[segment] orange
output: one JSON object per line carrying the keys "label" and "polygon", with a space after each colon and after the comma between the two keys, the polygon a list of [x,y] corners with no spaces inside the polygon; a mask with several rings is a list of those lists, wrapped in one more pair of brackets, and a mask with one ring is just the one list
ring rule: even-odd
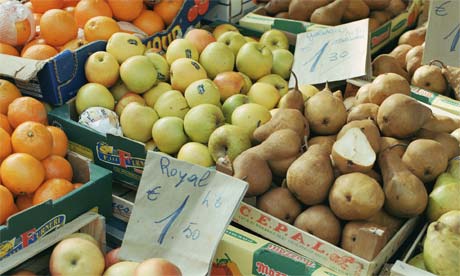
{"label": "orange", "polygon": [[53,126],[47,126],[48,131],[50,132],[53,138],[52,156],[53,155],[58,155],[64,157],[66,156],[68,147],[68,139],[64,131],[61,129],[57,127]]}
{"label": "orange", "polygon": [[82,46],[88,43],[88,41],[84,39],[80,38],[77,38],[70,41],[63,45],[64,46],[59,47],[59,51],[61,52],[65,50],[75,51],[76,50]]}
{"label": "orange", "polygon": [[13,45],[22,45],[26,43],[29,39],[31,35],[32,31],[32,28],[35,29],[35,24],[31,24],[36,22],[31,22],[27,19],[24,19],[24,20],[16,22],[15,24],[16,30],[16,43]]}
{"label": "orange", "polygon": [[59,9],[63,7],[64,2],[61,0],[30,0],[31,4],[32,4],[32,8],[35,13],[43,13],[51,9]]}
{"label": "orange", "polygon": [[65,11],[69,13],[72,17],[74,17],[75,7],[71,6],[64,8]]}
{"label": "orange", "polygon": [[113,17],[121,21],[131,21],[138,17],[142,10],[143,10],[144,4],[143,0],[107,0],[108,3],[113,13]]}
{"label": "orange", "polygon": [[11,139],[10,136],[7,131],[6,131],[2,128],[0,128],[0,160],[2,160],[4,159],[12,153]]}
{"label": "orange", "polygon": [[45,12],[42,16],[40,22],[40,34],[46,41],[49,45],[54,46],[60,46],[77,37],[78,33],[78,28],[76,20],[67,12],[63,10],[56,9],[52,9]]}
{"label": "orange", "polygon": [[54,178],[61,178],[65,179],[69,181],[72,181],[73,173],[72,167],[70,163],[64,158],[60,156],[56,155],[52,155],[41,161],[45,169],[45,180],[51,179]]}
{"label": "orange", "polygon": [[44,104],[37,100],[31,97],[25,96],[14,99],[9,105],[7,114],[9,122],[12,128],[15,128],[24,122],[29,121],[40,122],[38,123],[47,124],[47,112]]}
{"label": "orange", "polygon": [[166,25],[170,25],[183,5],[183,0],[163,0],[156,4],[154,4],[153,10],[159,14],[162,18]]}
{"label": "orange", "polygon": [[14,212],[15,208],[14,199],[12,193],[5,187],[0,185],[0,225],[4,224],[9,216],[11,216]]}
{"label": "orange", "polygon": [[139,16],[133,22],[133,24],[149,35],[151,35],[157,32],[164,30],[165,26],[162,18],[154,11],[147,10],[143,10]]}
{"label": "orange", "polygon": [[31,194],[23,194],[25,195],[21,195],[17,196],[16,200],[16,204],[19,210],[21,211],[30,207],[33,206],[33,195]]}
{"label": "orange", "polygon": [[12,129],[8,121],[8,117],[4,114],[0,114],[0,128],[4,130],[10,135],[12,133]]}
{"label": "orange", "polygon": [[23,47],[21,51],[21,55],[22,57],[24,53],[30,46],[37,45],[42,45],[47,44],[45,40],[43,38],[39,37],[30,41],[26,44]]}
{"label": "orange", "polygon": [[91,18],[98,16],[103,16],[112,17],[112,11],[109,5],[103,0],[82,0],[78,2],[75,8],[74,14],[78,27],[83,28],[86,22]]}
{"label": "orange", "polygon": [[8,108],[9,105],[16,99],[22,96],[19,90],[14,84],[9,81],[2,79],[0,79],[0,114],[7,114]]}
{"label": "orange", "polygon": [[19,56],[19,53],[17,49],[10,45],[5,43],[1,43],[0,41],[0,54],[12,55],[13,56]]}
{"label": "orange", "polygon": [[85,38],[89,42],[97,40],[103,40],[107,41],[111,36],[113,34],[121,31],[117,23],[113,18],[105,16],[97,16],[88,20],[84,26],[84,30]]}
{"label": "orange", "polygon": [[51,200],[55,200],[65,195],[73,190],[73,186],[72,183],[64,179],[54,178],[55,179],[50,179],[46,181],[38,188],[34,194],[33,199],[33,204],[36,205],[51,199]]}
{"label": "orange", "polygon": [[51,155],[53,144],[53,137],[46,127],[46,126],[40,123],[35,122],[31,121],[27,121],[19,125],[13,132],[11,136],[11,142],[14,152],[19,153],[27,153],[33,156],[39,160],[42,160]]}
{"label": "orange", "polygon": [[66,7],[74,7],[78,4],[79,0],[63,0],[64,4],[63,6]]}
{"label": "orange", "polygon": [[26,193],[34,193],[43,181],[45,177],[45,170],[41,162],[29,154],[23,153],[13,153],[6,158],[2,163],[0,167],[0,172],[2,179],[2,184],[6,187],[15,195]]}
{"label": "orange", "polygon": [[74,189],[77,189],[83,186],[85,184],[81,183],[74,183],[73,185]]}
{"label": "orange", "polygon": [[58,52],[54,47],[44,44],[36,44],[38,45],[33,45],[27,48],[22,55],[23,58],[25,58],[37,60],[45,60],[53,57],[58,54]]}

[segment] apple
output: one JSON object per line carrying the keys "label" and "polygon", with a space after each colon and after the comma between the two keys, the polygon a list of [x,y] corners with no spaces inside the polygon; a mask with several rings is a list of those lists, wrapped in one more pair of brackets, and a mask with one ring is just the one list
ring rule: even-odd
{"label": "apple", "polygon": [[204,49],[211,43],[216,41],[216,38],[209,31],[202,29],[191,29],[186,33],[184,38],[189,41],[195,46],[198,51],[200,55]]}
{"label": "apple", "polygon": [[186,58],[180,58],[175,61],[171,64],[170,71],[171,84],[172,88],[179,91],[184,92],[187,87],[194,81],[207,78],[207,73],[203,66],[196,61],[192,59]]}
{"label": "apple", "polygon": [[171,262],[165,259],[159,258],[152,258],[143,261],[139,264],[134,273],[134,276],[161,276],[165,275],[172,276],[182,276],[181,270],[177,266]]}
{"label": "apple", "polygon": [[141,95],[144,99],[147,105],[153,108],[155,103],[160,95],[167,91],[172,90],[172,88],[170,84],[166,82],[159,82],[146,92]]}
{"label": "apple", "polygon": [[138,94],[130,92],[128,92],[119,100],[115,106],[115,112],[116,112],[118,116],[120,116],[123,110],[128,104],[132,102],[136,102],[142,105],[144,105],[146,104],[144,98]]}
{"label": "apple", "polygon": [[192,59],[196,61],[198,61],[199,55],[197,48],[189,41],[185,39],[181,38],[177,38],[170,43],[167,49],[165,56],[167,61],[170,65],[176,60],[180,58],[187,58]]}
{"label": "apple", "polygon": [[137,102],[130,102],[124,109],[120,116],[120,123],[123,134],[125,137],[141,142],[146,142],[152,138],[151,133],[152,128],[154,124],[159,118],[157,112],[152,108],[148,106],[143,105]]}
{"label": "apple", "polygon": [[280,95],[280,96],[284,96],[289,90],[289,86],[288,82],[279,75],[275,74],[269,74],[259,79],[257,82],[261,82],[270,84],[274,86],[278,91]]}
{"label": "apple", "polygon": [[223,102],[222,110],[227,123],[231,123],[231,116],[234,110],[239,106],[244,104],[249,103],[249,98],[247,95],[241,94],[235,94],[226,99],[224,103]]}
{"label": "apple", "polygon": [[270,74],[272,66],[273,60],[273,56],[271,50],[263,44],[256,42],[248,42],[241,47],[236,58],[236,66],[239,72],[246,74],[252,81],[257,80],[266,75]]}
{"label": "apple", "polygon": [[280,99],[280,95],[277,89],[271,84],[262,82],[258,82],[253,84],[250,89],[247,95],[248,95],[250,102],[259,104],[265,107],[269,110],[275,107]]}
{"label": "apple", "polygon": [[138,37],[132,34],[127,33],[123,32],[117,32],[112,35],[107,42],[106,51],[114,56],[118,62],[120,64],[130,57],[143,54],[145,50],[145,46]]}
{"label": "apple", "polygon": [[235,56],[232,50],[228,46],[223,43],[219,42],[211,42],[203,51],[200,56],[199,60],[200,64],[204,67],[207,73],[208,77],[213,78],[218,74],[222,72],[228,71],[232,71],[234,67],[235,60]]}
{"label": "apple", "polygon": [[289,42],[287,37],[282,31],[275,29],[270,29],[272,30],[265,31],[262,35],[259,40],[259,42],[267,46],[270,50],[281,49],[286,49],[286,51],[289,47]]}
{"label": "apple", "polygon": [[88,81],[101,84],[106,87],[110,87],[116,83],[119,77],[119,65],[117,61],[114,56],[107,52],[103,51],[97,51],[89,56],[85,64],[85,75]]}
{"label": "apple", "polygon": [[79,238],[68,238],[70,239],[65,239],[58,243],[52,252],[49,263],[49,268],[51,275],[102,275],[105,266],[105,262],[103,254],[99,248],[93,243],[87,240]]}
{"label": "apple", "polygon": [[160,118],[169,116],[176,117],[183,119],[185,115],[190,109],[185,98],[181,92],[176,90],[170,90],[161,94],[158,98],[153,107],[160,117]]}
{"label": "apple", "polygon": [[203,80],[198,80],[190,84],[186,89],[184,94],[188,105],[192,108],[198,105],[207,103],[215,105],[220,107],[220,94],[219,89],[213,81],[209,79],[201,79]]}
{"label": "apple", "polygon": [[96,83],[88,83],[79,88],[77,93],[75,102],[77,114],[81,114],[85,110],[90,107],[103,107],[112,110],[114,110],[115,101],[112,95],[108,89],[104,86],[100,84]]}
{"label": "apple", "polygon": [[220,73],[215,77],[213,81],[219,89],[220,93],[220,98],[223,103],[226,99],[231,96],[240,93],[245,84],[243,76],[237,72],[228,71]]}
{"label": "apple", "polygon": [[130,276],[134,275],[134,272],[139,264],[138,262],[124,261],[115,264],[111,266],[104,272],[103,276]]}
{"label": "apple", "polygon": [[223,33],[228,32],[238,32],[239,34],[239,30],[234,26],[230,24],[226,23],[225,23],[217,26],[213,31],[213,35],[216,39],[220,39],[219,38]]}
{"label": "apple", "polygon": [[184,131],[184,122],[181,118],[175,117],[165,117],[159,119],[154,125],[152,129],[152,137],[160,151],[169,154],[173,154],[179,151],[180,148],[188,141],[188,137],[186,135]]}
{"label": "apple", "polygon": [[197,142],[188,142],[182,146],[177,155],[178,160],[186,161],[193,164],[198,165],[205,167],[209,167],[214,165],[214,162],[207,146]]}
{"label": "apple", "polygon": [[89,234],[80,232],[76,232],[67,236],[66,239],[73,238],[81,238],[89,241],[93,243],[97,246],[99,247],[99,243],[98,242],[94,237]]}
{"label": "apple", "polygon": [[217,128],[209,137],[208,147],[212,157],[216,163],[220,158],[228,157],[232,161],[241,153],[251,147],[251,142],[249,137],[246,132],[242,127],[233,125],[226,124]]}
{"label": "apple", "polygon": [[304,101],[304,102],[311,97],[320,91],[319,89],[312,85],[306,84],[302,84],[304,85],[299,85],[299,89],[302,94]]}
{"label": "apple", "polygon": [[151,88],[155,83],[157,79],[157,72],[154,65],[147,56],[134,56],[127,59],[121,64],[120,69],[120,76],[123,81],[129,90],[139,94],[144,92]]}
{"label": "apple", "polygon": [[233,112],[231,117],[231,121],[232,125],[241,126],[249,137],[252,137],[254,130],[259,126],[265,123],[270,120],[271,116],[269,110],[265,107],[259,104],[255,103],[248,103],[237,107]]}
{"label": "apple", "polygon": [[143,54],[148,57],[153,64],[157,72],[157,81],[165,82],[169,81],[169,73],[170,75],[169,69],[169,65],[165,58],[161,55],[158,53],[153,52],[150,52]]}
{"label": "apple", "polygon": [[228,46],[233,52],[235,56],[236,56],[241,47],[247,42],[243,35],[238,32],[225,32],[216,41],[221,42]]}
{"label": "apple", "polygon": [[145,143],[145,149],[146,151],[150,150],[153,151],[157,151],[158,149],[153,139],[150,140]]}
{"label": "apple", "polygon": [[121,261],[118,255],[120,251],[121,247],[117,247],[109,251],[105,256],[105,269],[106,269],[115,264]]}
{"label": "apple", "polygon": [[121,79],[118,79],[118,80],[114,86],[110,87],[110,91],[112,94],[116,102],[117,101],[124,95],[129,92],[130,92],[128,88],[126,86]]}
{"label": "apple", "polygon": [[223,114],[220,108],[215,105],[211,104],[200,104],[190,109],[190,111],[185,115],[184,120],[184,128],[186,133],[193,142],[197,142],[205,144],[207,143],[210,135],[215,129],[225,123],[225,119]]}
{"label": "apple", "polygon": [[289,79],[294,59],[294,55],[288,50],[284,49],[274,49],[276,50],[272,50],[273,58],[273,63],[271,72],[274,74],[278,74],[279,75],[284,79]]}
{"label": "apple", "polygon": [[257,39],[253,37],[248,36],[244,36],[244,37],[247,43],[248,42],[259,42],[258,39]]}
{"label": "apple", "polygon": [[242,90],[241,88],[241,93],[243,94],[247,94],[247,93],[252,85],[253,84],[251,79],[245,74],[240,72],[237,72],[243,77],[244,81],[244,84]]}

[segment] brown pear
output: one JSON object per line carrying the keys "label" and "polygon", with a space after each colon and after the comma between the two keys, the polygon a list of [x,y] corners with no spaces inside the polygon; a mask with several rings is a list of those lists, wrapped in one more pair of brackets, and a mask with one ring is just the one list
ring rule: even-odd
{"label": "brown pear", "polygon": [[416,29],[407,31],[400,36],[398,43],[399,45],[403,44],[407,44],[412,46],[416,46],[421,45],[425,42],[426,28],[427,27],[421,27]]}
{"label": "brown pear", "polygon": [[256,199],[256,204],[257,208],[277,218],[290,224],[292,224],[296,218],[302,211],[302,206],[300,202],[294,197],[288,189],[280,187],[277,187],[270,190]]}
{"label": "brown pear", "polygon": [[379,106],[375,104],[371,103],[364,103],[355,106],[349,111],[347,119],[347,123],[358,120],[370,119],[376,123],[377,122],[377,118],[378,110]]}
{"label": "brown pear", "polygon": [[387,150],[391,150],[396,152],[399,157],[402,157],[409,143],[406,141],[401,140],[391,137],[381,137],[380,140],[380,150],[382,151]]}
{"label": "brown pear", "polygon": [[446,116],[437,114],[433,114],[425,123],[423,126],[425,129],[436,132],[443,132],[450,133],[458,128],[460,128],[460,119],[457,117]]}
{"label": "brown pear", "polygon": [[249,151],[245,151],[238,155],[233,162],[234,177],[241,179],[247,182],[249,186],[245,196],[254,196],[259,195],[267,191],[270,187],[272,183],[272,174],[267,162],[263,159],[257,154],[253,152]]}
{"label": "brown pear", "polygon": [[283,158],[285,159],[273,160],[268,160],[268,164],[273,174],[280,177],[285,177],[287,172],[287,171],[292,163],[300,156],[300,153],[291,157]]}
{"label": "brown pear", "polygon": [[[436,132],[425,129],[422,128],[417,134],[417,138],[431,139],[436,141],[440,143],[443,147],[446,154],[449,160],[457,156],[460,156],[460,147],[459,142],[454,135],[444,132]],[[460,129],[458,130],[459,134],[460,134]]]}
{"label": "brown pear", "polygon": [[355,100],[355,105],[358,105],[364,103],[370,103],[369,94],[371,83],[367,83],[359,88],[355,96],[356,102]]}
{"label": "brown pear", "polygon": [[390,0],[364,0],[364,1],[370,9],[371,10],[382,10],[386,9],[389,5],[390,4]]}
{"label": "brown pear", "polygon": [[312,14],[316,9],[326,5],[332,2],[331,0],[291,0],[288,11],[289,13],[289,18],[295,20],[305,21],[309,21]]}
{"label": "brown pear", "polygon": [[421,66],[423,55],[424,50],[424,46],[423,45],[419,45],[414,47],[407,52],[406,57],[406,70],[409,74],[411,76],[414,74],[415,70]]}
{"label": "brown pear", "polygon": [[261,142],[265,140],[274,132],[278,130],[285,129],[290,129],[294,131],[298,134],[300,139],[304,139],[305,136],[308,137],[309,133],[308,121],[305,118],[301,112],[295,109],[279,109],[275,114],[268,122],[256,128],[253,134],[253,138],[257,141]]}
{"label": "brown pear", "polygon": [[458,128],[451,133],[449,134],[453,137],[458,141],[460,147],[460,128]]}
{"label": "brown pear", "polygon": [[370,12],[369,8],[366,3],[362,0],[351,0],[345,11],[345,12],[343,16],[343,21],[345,22],[349,22],[358,20],[363,19],[368,17]]}
{"label": "brown pear", "polygon": [[390,0],[390,2],[389,6],[384,10],[389,12],[393,15],[391,16],[396,16],[402,13],[407,7],[407,6],[404,0]]}
{"label": "brown pear", "polygon": [[289,17],[289,12],[285,11],[284,12],[280,12],[274,15],[275,19],[276,18],[291,19]]}
{"label": "brown pear", "polygon": [[323,202],[327,197],[329,189],[333,181],[334,176],[331,161],[329,157],[329,151],[321,145],[313,145],[308,148],[308,150],[292,163],[287,172],[286,180],[288,189],[293,193],[295,197],[305,204],[310,205],[317,204]]}
{"label": "brown pear", "polygon": [[430,90],[440,94],[447,94],[447,83],[442,73],[442,69],[437,66],[433,65],[423,65],[417,69],[414,73],[412,77],[411,84],[415,86]]}
{"label": "brown pear", "polygon": [[355,107],[356,98],[353,96],[352,96],[345,98],[343,101],[343,102],[347,112],[349,112],[354,105]]}
{"label": "brown pear", "polygon": [[455,99],[460,100],[460,68],[453,67],[449,66],[445,66],[442,68],[442,72],[449,84],[452,88],[454,92]]}
{"label": "brown pear", "polygon": [[393,236],[401,227],[404,221],[402,219],[392,216],[387,213],[382,209],[381,209],[373,216],[367,219],[366,218],[366,222],[374,223],[385,227],[388,229],[390,236]]}
{"label": "brown pear", "polygon": [[366,175],[372,178],[378,182],[379,183],[383,183],[382,180],[382,178],[380,174],[375,171],[376,170],[371,169],[370,171],[363,173]]}
{"label": "brown pear", "polygon": [[[406,44],[400,44],[392,50],[389,54],[389,55],[394,57],[397,60],[400,67],[406,70],[406,58],[407,52],[413,48],[413,46]],[[406,71],[405,71],[406,73],[408,72]]]}
{"label": "brown pear", "polygon": [[381,25],[379,21],[377,19],[373,18],[369,18],[369,31],[372,32],[379,28]]}
{"label": "brown pear", "polygon": [[282,129],[273,132],[270,136],[260,144],[256,146],[249,149],[249,151],[252,151],[258,154],[262,159],[267,160],[277,160],[286,158],[291,157],[297,154],[300,150],[301,144],[302,146],[302,141],[299,136],[298,133],[290,129]]}
{"label": "brown pear", "polygon": [[392,18],[392,14],[389,12],[385,10],[381,11],[380,10],[376,11],[371,11],[369,15],[369,17],[378,21],[381,25],[387,22]]}
{"label": "brown pear", "polygon": [[289,3],[290,5],[291,0],[271,0],[266,4],[265,4],[264,8],[268,15],[274,15],[281,12],[287,12],[289,8]]}
{"label": "brown pear", "polygon": [[328,136],[317,136],[309,139],[307,143],[309,147],[314,145],[317,144],[324,146],[329,153],[329,155],[332,151],[332,147],[336,140],[336,135],[332,135]]}
{"label": "brown pear", "polygon": [[408,74],[400,65],[400,64],[396,58],[388,54],[381,54],[373,60],[372,65],[372,71],[374,76],[378,76],[387,73],[394,73],[399,75],[404,78],[408,81],[410,81],[410,78]]}
{"label": "brown pear", "polygon": [[339,219],[333,213],[330,208],[325,205],[314,205],[305,210],[298,215],[294,223],[294,226],[313,235],[334,245],[338,245],[341,235],[341,227]]}
{"label": "brown pear", "polygon": [[[349,0],[337,0],[325,6],[315,9],[311,16],[310,22],[317,24],[333,26],[340,25],[343,16],[349,4]],[[356,0],[351,0],[354,1]]]}
{"label": "brown pear", "polygon": [[374,152],[378,153],[380,149],[380,132],[375,122],[369,119],[366,119],[362,120],[357,120],[347,123],[341,130],[337,135],[337,140],[341,138],[349,129],[354,128],[358,128],[366,135],[367,139],[371,146],[374,151]]}
{"label": "brown pear", "polygon": [[388,97],[393,94],[399,93],[406,95],[410,95],[410,86],[408,81],[403,77],[397,74],[393,73],[387,73],[380,75],[374,79],[370,87],[369,92],[369,98],[370,102],[379,105]]}
{"label": "brown pear", "polygon": [[298,87],[298,82],[296,74],[292,71],[292,75],[294,76],[295,84],[294,88],[289,90],[285,96],[284,95],[284,100],[279,102],[279,108],[285,108],[296,109],[303,113],[304,111],[304,102],[302,94]]}

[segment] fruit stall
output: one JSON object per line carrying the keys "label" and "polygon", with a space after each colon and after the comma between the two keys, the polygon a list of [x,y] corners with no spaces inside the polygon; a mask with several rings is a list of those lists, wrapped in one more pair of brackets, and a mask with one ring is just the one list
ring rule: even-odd
{"label": "fruit stall", "polygon": [[213,275],[320,275],[351,276],[460,275],[460,24],[460,1],[430,0],[20,0],[0,0],[0,275]]}

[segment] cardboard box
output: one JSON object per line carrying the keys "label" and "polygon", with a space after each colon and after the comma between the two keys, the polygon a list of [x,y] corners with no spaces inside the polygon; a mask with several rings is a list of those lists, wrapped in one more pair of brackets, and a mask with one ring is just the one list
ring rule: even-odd
{"label": "cardboard box", "polygon": [[55,230],[60,228],[82,214],[90,210],[95,210],[105,216],[111,215],[111,199],[112,183],[111,172],[85,160],[79,157],[75,154],[69,153],[68,159],[74,170],[74,181],[85,183],[83,186],[54,201],[51,200],[22,211],[10,217],[7,221],[6,225],[0,225],[0,262],[10,256],[14,256],[23,250],[45,238]]}
{"label": "cardboard box", "polygon": [[[392,40],[400,35],[408,28],[416,24],[417,18],[421,10],[420,0],[411,0],[407,10],[379,27],[370,34],[371,44],[371,53],[373,54],[380,50]],[[262,32],[273,28],[296,34],[311,31],[329,27],[328,26],[316,24],[308,22],[277,18],[266,16],[260,14],[260,8],[240,19],[239,24],[244,27]]]}
{"label": "cardboard box", "polygon": [[[78,49],[74,52],[67,50],[50,59],[42,61],[33,60],[1,54],[0,73],[1,76],[10,79],[19,87],[23,94],[29,95],[37,98],[41,100],[55,105],[59,105],[63,104],[75,96],[79,88],[87,82],[84,71],[84,66],[88,56],[97,51],[105,50],[106,41],[96,41]],[[149,48],[155,47],[166,50],[168,44],[178,37],[182,37],[190,27],[199,24],[204,15],[208,11],[209,6],[199,14],[195,1],[185,1],[177,16],[169,27],[165,30],[147,38],[143,42]],[[212,5],[213,1],[204,0],[203,2]],[[193,12],[196,12],[197,16],[193,19]]]}
{"label": "cardboard box", "polygon": [[213,0],[218,3],[205,15],[204,19],[212,21],[224,21],[233,23],[237,23],[240,18],[252,11],[257,7],[256,3],[252,0]]}

